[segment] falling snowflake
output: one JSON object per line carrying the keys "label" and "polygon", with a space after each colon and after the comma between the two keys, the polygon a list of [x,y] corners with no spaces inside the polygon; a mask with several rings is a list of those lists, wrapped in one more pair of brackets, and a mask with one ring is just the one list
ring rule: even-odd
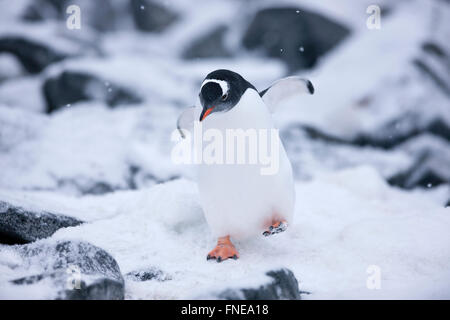
{"label": "falling snowflake", "polygon": [[145,8],[144,4],[143,6],[142,4],[140,7],[141,10],[144,10]]}
{"label": "falling snowflake", "polygon": [[302,52],[304,52],[304,48],[302,45],[300,48],[299,46],[299,51]]}

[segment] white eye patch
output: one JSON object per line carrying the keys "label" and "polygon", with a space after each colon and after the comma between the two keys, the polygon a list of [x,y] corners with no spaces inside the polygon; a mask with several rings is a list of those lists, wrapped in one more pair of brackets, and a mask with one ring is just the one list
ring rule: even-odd
{"label": "white eye patch", "polygon": [[211,79],[207,79],[205,80],[204,80],[201,86],[201,89],[206,83],[213,82],[219,84],[222,90],[222,95],[228,93],[229,89],[228,83],[227,82],[223,80]]}

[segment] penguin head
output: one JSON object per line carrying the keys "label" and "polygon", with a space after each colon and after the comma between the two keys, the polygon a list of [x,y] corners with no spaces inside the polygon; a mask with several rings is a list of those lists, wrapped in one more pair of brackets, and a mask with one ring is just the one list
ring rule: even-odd
{"label": "penguin head", "polygon": [[206,117],[212,113],[222,112],[226,112],[230,110],[235,106],[236,106],[244,92],[249,88],[256,89],[250,83],[237,73],[230,71],[231,70],[219,69],[208,74],[202,83],[199,95],[200,101],[202,105],[202,112],[199,121],[203,121]]}

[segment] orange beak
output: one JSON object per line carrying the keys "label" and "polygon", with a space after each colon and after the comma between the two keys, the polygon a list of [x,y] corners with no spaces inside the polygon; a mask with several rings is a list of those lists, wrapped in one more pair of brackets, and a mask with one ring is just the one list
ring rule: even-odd
{"label": "orange beak", "polygon": [[202,113],[201,113],[199,121],[202,121],[213,111],[214,107],[210,107],[212,108],[203,109]]}

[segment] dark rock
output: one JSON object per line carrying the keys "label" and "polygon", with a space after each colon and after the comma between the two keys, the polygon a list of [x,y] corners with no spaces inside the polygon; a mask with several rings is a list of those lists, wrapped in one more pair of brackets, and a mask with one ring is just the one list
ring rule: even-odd
{"label": "dark rock", "polygon": [[[313,127],[298,124],[293,125],[282,131],[282,135],[287,151],[291,158],[294,171],[301,171],[300,177],[304,176],[309,177],[301,163],[302,153],[308,153],[308,161],[315,159],[322,165],[329,169],[334,170],[365,163],[374,166],[385,178],[389,184],[406,189],[421,187],[429,188],[444,184],[450,183],[450,145],[448,132],[449,128],[440,118],[430,122],[426,127],[420,128],[413,126],[410,118],[406,117],[395,121],[371,134],[358,135],[356,139],[346,139],[335,136]],[[383,157],[394,152],[404,154],[409,161],[398,163],[398,158]],[[407,121],[406,130],[396,130],[400,120]],[[361,147],[364,147],[364,152],[361,152]]]}
{"label": "dark rock", "polygon": [[45,274],[33,275],[24,277],[12,280],[11,281],[12,283],[20,285],[27,285],[34,284],[42,280],[47,277],[53,277],[57,274],[52,273],[54,274],[43,275]]}
{"label": "dark rock", "polygon": [[413,64],[431,79],[432,79],[437,86],[441,89],[443,93],[450,97],[450,87],[447,81],[440,76],[430,65],[429,67],[429,64],[422,60],[418,58],[417,58],[413,60]]}
{"label": "dark rock", "polygon": [[300,300],[301,298],[297,280],[294,275],[290,270],[284,268],[279,270],[271,271],[265,273],[273,279],[269,283],[253,288],[228,289],[216,295],[218,299],[233,300]]}
{"label": "dark rock", "polygon": [[450,96],[450,85],[449,83],[450,79],[448,71],[450,70],[450,61],[449,56],[444,47],[444,46],[437,42],[431,41],[427,41],[422,44],[422,55],[418,57],[413,60],[413,65],[417,68],[427,77],[433,81],[437,88],[439,88],[445,95]]}
{"label": "dark rock", "polygon": [[43,270],[42,274],[33,275],[17,279],[11,280],[13,284],[24,286],[45,280],[49,280],[55,288],[55,299],[80,300],[94,300],[117,299],[124,299],[124,281],[117,263],[114,258],[102,249],[85,242],[60,241],[55,243],[35,243],[28,245],[20,246],[18,250],[20,254],[29,265],[36,267],[40,266]]}
{"label": "dark rock", "polygon": [[269,57],[279,58],[286,63],[291,71],[300,69],[304,69],[313,67],[319,58],[333,48],[346,37],[350,32],[348,28],[330,19],[319,14],[302,9],[293,7],[285,7],[283,8],[272,8],[264,9],[258,12],[248,28],[242,40],[244,46],[248,49],[252,50],[256,49],[261,50]]}
{"label": "dark rock", "polygon": [[113,107],[120,105],[125,105],[139,103],[143,100],[130,90],[103,80],[93,75],[86,73],[74,71],[64,71],[56,77],[48,78],[45,82],[43,88],[44,94],[47,104],[47,113],[50,113],[63,107],[76,102],[83,101],[96,100],[103,101],[110,106]]}
{"label": "dark rock", "polygon": [[166,274],[161,270],[157,268],[153,267],[145,269],[133,271],[126,274],[125,277],[126,278],[133,281],[147,281],[151,280],[164,281],[169,280],[172,278],[170,276]]}
{"label": "dark rock", "polygon": [[113,188],[110,184],[103,182],[96,182],[96,183],[89,187],[82,190],[81,191],[83,195],[89,194],[96,195],[100,195],[115,191],[116,190],[118,190],[118,188]]}
{"label": "dark rock", "polygon": [[140,30],[150,32],[161,32],[178,20],[178,15],[168,9],[162,5],[150,0],[131,0],[131,7],[134,20],[136,27]]}
{"label": "dark rock", "polygon": [[368,165],[373,166],[386,180],[397,174],[402,172],[414,162],[415,156],[406,154],[401,150],[386,150],[379,148],[368,146],[363,147],[354,144],[352,140],[339,137],[312,126],[294,123],[285,128],[280,132],[283,143],[291,162],[295,178],[301,180],[309,180],[315,176],[318,171],[333,171],[363,165]]}
{"label": "dark rock", "polygon": [[65,227],[76,226],[82,223],[82,221],[61,214],[57,214],[44,211],[27,210],[21,207],[15,206],[9,203],[0,200],[0,243],[15,244],[27,243],[50,236],[59,229]]}
{"label": "dark rock", "polygon": [[349,140],[347,140],[327,133],[311,126],[305,125],[299,125],[299,129],[303,130],[309,139],[322,141],[323,142],[337,144],[351,145],[353,143]]}
{"label": "dark rock", "polygon": [[163,178],[159,177],[152,173],[145,170],[141,167],[137,165],[129,165],[129,172],[126,180],[128,189],[132,189],[133,190],[143,188],[147,188],[153,185],[158,184],[165,183],[180,178],[180,175],[171,175]]}
{"label": "dark rock", "polygon": [[209,33],[202,37],[196,40],[185,50],[183,54],[183,58],[188,59],[202,58],[223,57],[231,57],[231,53],[226,47],[224,41],[224,37],[226,33],[227,29],[225,26],[220,26],[215,29]]}
{"label": "dark rock", "polygon": [[29,39],[12,36],[0,38],[0,52],[7,52],[12,54],[17,57],[25,69],[30,73],[39,73],[50,64],[62,60],[67,57],[67,55],[57,51],[41,43],[38,43]]}
{"label": "dark rock", "polygon": [[436,56],[442,59],[447,60],[448,58],[448,56],[446,52],[442,47],[440,44],[431,41],[427,41],[422,44],[422,49],[423,51]]}
{"label": "dark rock", "polygon": [[441,184],[450,182],[446,177],[444,177],[435,170],[437,166],[433,165],[434,159],[427,153],[426,153],[416,161],[413,166],[405,171],[394,176],[388,179],[389,184],[400,187],[406,189],[411,189],[415,187],[427,187],[429,188],[437,186]]}
{"label": "dark rock", "polygon": [[71,178],[61,178],[57,179],[58,189],[62,189],[81,195],[101,195],[118,190],[125,190],[129,186],[121,186],[113,185],[107,182],[103,181],[96,181],[92,179],[84,179],[84,177],[79,176]]}
{"label": "dark rock", "polygon": [[416,160],[411,167],[390,178],[388,182],[392,185],[407,189],[411,189],[417,187],[422,187],[429,188],[444,184],[450,183],[450,145],[447,141],[431,135],[424,135],[413,139],[397,147],[403,150],[414,156]]}
{"label": "dark rock", "polygon": [[299,125],[300,128],[305,131],[309,138],[329,143],[337,144],[350,145],[362,147],[368,146],[385,149],[392,149],[401,144],[409,140],[424,134],[429,133],[444,139],[450,141],[450,126],[446,122],[439,118],[426,122],[422,121],[422,117],[417,113],[407,113],[398,118],[394,119],[383,125],[376,130],[357,134],[353,139],[340,137],[330,134],[323,130],[306,125]]}

